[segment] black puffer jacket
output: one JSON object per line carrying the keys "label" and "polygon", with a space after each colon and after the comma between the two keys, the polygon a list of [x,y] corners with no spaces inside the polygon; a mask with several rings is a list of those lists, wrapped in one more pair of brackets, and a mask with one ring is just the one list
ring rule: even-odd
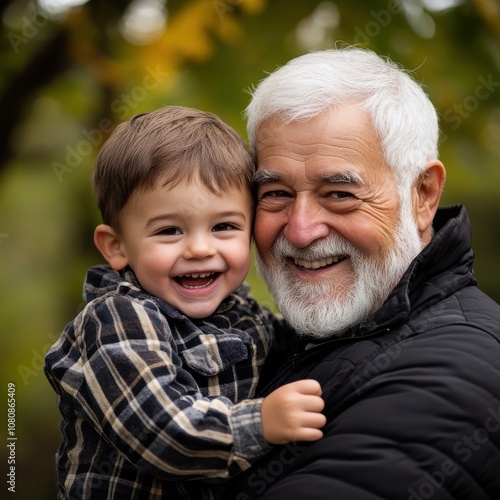
{"label": "black puffer jacket", "polygon": [[470,248],[469,223],[465,208],[456,206],[439,210],[434,222],[436,233],[432,241],[416,259],[384,305],[363,328],[357,330],[352,338],[330,341],[296,356],[291,364],[279,372],[263,392],[268,393],[277,386],[302,378],[315,378],[321,383],[326,404],[325,413],[328,419],[323,439],[312,444],[297,443],[278,447],[235,482],[228,498],[240,500],[258,498],[269,500],[435,500],[500,500],[500,307],[477,288],[472,269],[473,254]]}

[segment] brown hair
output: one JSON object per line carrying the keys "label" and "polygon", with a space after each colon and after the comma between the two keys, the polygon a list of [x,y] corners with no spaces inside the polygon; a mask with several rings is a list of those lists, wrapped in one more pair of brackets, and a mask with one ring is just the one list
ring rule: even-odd
{"label": "brown hair", "polygon": [[115,229],[119,229],[119,216],[132,194],[139,190],[153,189],[159,181],[174,186],[183,181],[191,182],[197,180],[217,195],[228,188],[250,188],[250,181],[255,169],[253,158],[242,138],[230,127],[214,114],[191,108],[179,106],[166,106],[155,111],[137,115],[117,126],[102,148],[96,160],[92,181],[97,204],[104,222]]}

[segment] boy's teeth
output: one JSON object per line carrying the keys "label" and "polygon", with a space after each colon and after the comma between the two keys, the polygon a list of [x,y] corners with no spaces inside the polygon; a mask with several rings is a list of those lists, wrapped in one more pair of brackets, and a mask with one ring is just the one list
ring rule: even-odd
{"label": "boy's teeth", "polygon": [[196,278],[205,278],[210,276],[215,273],[195,273],[191,274],[184,274],[179,277]]}
{"label": "boy's teeth", "polygon": [[317,269],[339,262],[340,259],[339,256],[331,256],[318,260],[310,261],[294,258],[294,264],[298,266],[303,267],[307,269]]}

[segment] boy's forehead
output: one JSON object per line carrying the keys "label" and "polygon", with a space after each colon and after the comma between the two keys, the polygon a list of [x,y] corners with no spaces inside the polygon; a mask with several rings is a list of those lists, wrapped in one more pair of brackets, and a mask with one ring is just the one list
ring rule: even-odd
{"label": "boy's forehead", "polygon": [[130,216],[148,221],[155,220],[161,217],[187,216],[200,217],[204,215],[211,216],[240,212],[246,215],[251,211],[251,192],[250,187],[230,187],[219,192],[214,192],[199,182],[184,180],[175,184],[158,182],[153,188],[145,189],[138,189],[133,193],[122,212],[122,221]]}

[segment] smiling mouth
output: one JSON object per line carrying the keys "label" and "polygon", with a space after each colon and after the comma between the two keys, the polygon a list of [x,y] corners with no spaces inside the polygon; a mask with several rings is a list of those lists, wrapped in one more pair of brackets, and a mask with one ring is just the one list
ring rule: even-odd
{"label": "smiling mouth", "polygon": [[198,289],[207,287],[213,283],[220,275],[222,273],[216,272],[212,272],[208,273],[198,273],[186,274],[175,277],[174,280],[180,285],[185,288],[192,289]]}
{"label": "smiling mouth", "polygon": [[338,263],[347,258],[347,256],[343,255],[338,255],[334,256],[331,256],[316,260],[308,260],[296,258],[292,259],[295,266],[302,269],[311,270],[315,270],[324,268],[329,267]]}

